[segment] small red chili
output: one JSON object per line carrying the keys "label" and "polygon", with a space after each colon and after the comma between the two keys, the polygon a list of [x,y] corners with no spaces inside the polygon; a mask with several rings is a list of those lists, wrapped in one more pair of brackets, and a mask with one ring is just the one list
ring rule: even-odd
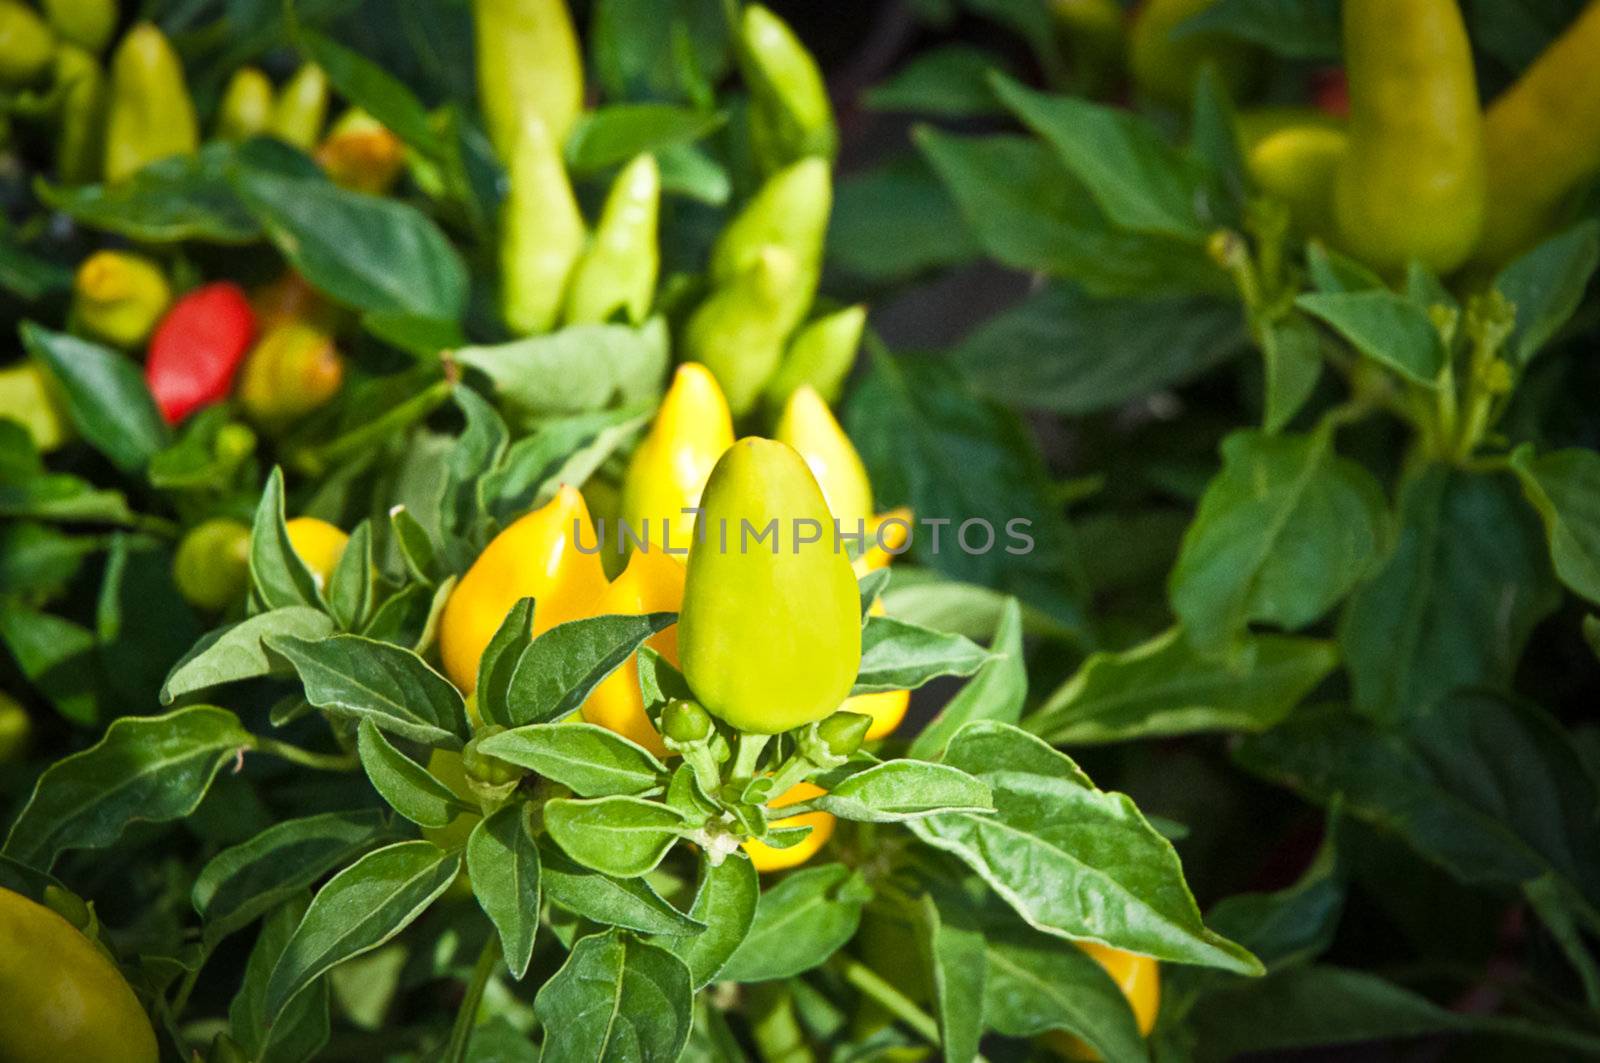
{"label": "small red chili", "polygon": [[227,398],[234,378],[256,335],[255,317],[244,291],[231,282],[217,282],[195,289],[178,300],[157,327],[150,341],[146,366],[146,381],[165,420],[175,425],[197,409]]}

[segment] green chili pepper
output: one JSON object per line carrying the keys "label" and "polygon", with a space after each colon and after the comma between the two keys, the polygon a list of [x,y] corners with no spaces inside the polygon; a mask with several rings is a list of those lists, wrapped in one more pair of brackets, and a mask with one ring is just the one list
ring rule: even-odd
{"label": "green chili pepper", "polygon": [[717,285],[727,284],[747,273],[769,248],[776,247],[788,253],[795,267],[790,283],[779,297],[780,342],[803,318],[812,301],[820,276],[822,250],[832,199],[830,167],[824,159],[808,157],[780,171],[767,180],[719,236],[711,255],[711,276]]}
{"label": "green chili pepper", "polygon": [[837,152],[837,133],[825,83],[816,62],[787,25],[764,6],[746,6],[741,20],[739,58],[751,95],[750,121],[753,148],[764,170],[770,173],[809,155],[831,159]]}
{"label": "green chili pepper", "polygon": [[149,163],[169,156],[194,153],[198,143],[197,120],[180,61],[164,35],[152,23],[143,23],[130,30],[116,49],[111,66],[110,102],[106,136],[105,179],[111,183],[127,178]]}
{"label": "green chili pepper", "polygon": [[855,305],[817,318],[802,326],[793,338],[778,370],[765,388],[765,399],[770,410],[780,411],[797,388],[809,385],[829,404],[837,402],[845,379],[853,366],[866,321],[866,307]]}
{"label": "green chili pepper", "polygon": [[246,66],[240,68],[232,75],[224,92],[216,118],[215,135],[221,139],[239,141],[267,132],[272,120],[274,104],[274,89],[266,75],[258,68]]}
{"label": "green chili pepper", "polygon": [[797,266],[793,256],[783,247],[768,246],[755,259],[747,270],[728,283],[715,289],[690,318],[683,337],[685,359],[703,363],[716,377],[735,416],[742,415],[753,407],[778,366],[787,332],[787,301],[796,283]]}
{"label": "green chili pepper", "polygon": [[522,125],[529,116],[540,118],[558,152],[582,109],[584,90],[581,52],[566,0],[473,0],[479,100],[490,139],[501,159],[510,161],[522,136]]}
{"label": "green chili pepper", "polygon": [[529,115],[522,126],[522,134],[510,158],[508,194],[502,206],[500,259],[501,269],[501,310],[507,325],[514,332],[525,335],[547,331],[556,323],[571,272],[585,244],[585,227],[557,144],[542,119]]}
{"label": "green chili pepper", "polygon": [[657,230],[661,177],[654,157],[644,153],[628,164],[618,176],[610,191],[589,246],[573,273],[565,314],[568,323],[602,322],[622,309],[631,323],[643,322],[652,304],[659,265]]}
{"label": "green chili pepper", "polygon": [[57,50],[55,57],[55,81],[61,88],[61,107],[56,134],[56,168],[58,179],[67,185],[89,183],[98,179],[103,156],[107,98],[106,78],[99,62],[93,55],[76,45],[63,43]]}
{"label": "green chili pepper", "polygon": [[269,134],[308,153],[316,146],[326,120],[329,103],[329,87],[327,77],[318,65],[308,63],[301,66],[279,93],[273,105],[267,129]]}

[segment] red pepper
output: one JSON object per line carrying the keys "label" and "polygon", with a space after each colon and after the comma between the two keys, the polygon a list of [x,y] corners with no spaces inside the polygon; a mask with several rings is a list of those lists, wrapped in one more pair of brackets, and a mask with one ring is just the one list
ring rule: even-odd
{"label": "red pepper", "polygon": [[217,282],[196,289],[179,299],[156,328],[149,345],[146,372],[148,386],[168,424],[176,424],[199,408],[227,398],[236,374],[256,335],[255,315],[243,290],[231,282]]}

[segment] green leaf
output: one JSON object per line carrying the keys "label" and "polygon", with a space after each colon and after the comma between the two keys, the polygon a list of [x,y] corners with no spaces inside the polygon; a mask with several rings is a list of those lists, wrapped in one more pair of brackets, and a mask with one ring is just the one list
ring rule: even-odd
{"label": "green leaf", "polygon": [[[1192,239],[1127,229],[1116,225],[1085,183],[1044,144],[1022,136],[957,137],[926,127],[917,127],[913,140],[941,179],[982,249],[1006,266],[1073,280],[1092,296],[1106,297],[1205,292],[1222,297],[1230,292],[1226,277]],[[1099,312],[1109,317],[1115,311],[1108,307]]]}
{"label": "green leaf", "polygon": [[1591,1008],[1600,1005],[1600,967],[1582,931],[1585,927],[1592,932],[1600,928],[1596,921],[1596,910],[1571,894],[1568,885],[1555,876],[1548,874],[1523,884],[1523,894],[1567,959],[1582,983],[1585,999]]}
{"label": "green leaf", "polygon": [[981,931],[945,917],[931,895],[923,895],[916,928],[918,946],[931,977],[931,992],[939,1025],[944,1063],[966,1063],[977,1058],[980,1039],[986,1027],[983,1009],[987,970],[984,935]]}
{"label": "green leaf", "polygon": [[[1544,712],[1485,692],[1458,692],[1445,698],[1397,731],[1385,731],[1331,707],[1304,713],[1278,729],[1245,740],[1235,753],[1246,769],[1290,787],[1310,799],[1325,804],[1342,794],[1342,809],[1395,834],[1464,883],[1514,888],[1548,873],[1558,877],[1595,910],[1600,910],[1600,840],[1592,829],[1597,787],[1564,730]],[[1514,774],[1503,770],[1508,763],[1520,766]]]}
{"label": "green leaf", "polygon": [[1504,268],[1496,277],[1493,285],[1516,306],[1516,326],[1504,349],[1513,363],[1525,367],[1556,335],[1578,308],[1600,261],[1600,221],[1590,219],[1548,239]]}
{"label": "green leaf", "polygon": [[534,598],[524,596],[513,606],[485,648],[479,662],[475,692],[480,716],[486,723],[507,726],[512,722],[508,699],[515,668],[523,653],[532,641],[532,627],[536,605]]}
{"label": "green leaf", "polygon": [[326,813],[277,823],[244,842],[221,851],[203,866],[196,878],[191,894],[195,910],[203,917],[205,941],[212,945],[276,908],[336,868],[367,850],[387,833],[381,815],[375,810]]}
{"label": "green leaf", "polygon": [[467,272],[457,252],[433,221],[413,207],[396,200],[363,195],[340,188],[321,178],[296,178],[247,167],[235,177],[235,188],[275,245],[312,285],[342,304],[362,311],[405,312],[442,321],[460,318],[467,295]]}
{"label": "green leaf", "polygon": [[235,157],[235,146],[215,141],[194,155],[176,155],[150,163],[129,178],[114,184],[62,187],[38,179],[34,189],[45,204],[68,215],[88,227],[122,235],[137,242],[161,244],[192,240],[229,244],[244,244],[260,238],[260,227],[240,201],[228,179]]}
{"label": "green leaf", "polygon": [[355,635],[343,634],[315,641],[287,636],[269,636],[265,641],[270,649],[290,661],[304,685],[306,699],[319,709],[357,722],[367,718],[382,729],[411,740],[431,745],[459,748],[466,727],[464,703],[457,689],[408,649]]}
{"label": "green leaf", "polygon": [[950,739],[965,723],[983,719],[1015,724],[1021,716],[1028,689],[1026,662],[1023,654],[1021,610],[1015,598],[1007,598],[994,632],[990,658],[915,738],[908,751],[908,756],[924,759],[936,759]]}
{"label": "green leaf", "polygon": [[643,794],[660,788],[668,770],[652,753],[609,729],[576,721],[548,724],[536,724],[505,731],[479,740],[480,751],[526,768],[569,788],[581,797],[600,797]]}
{"label": "green leaf", "polygon": [[818,807],[843,819],[871,822],[901,822],[937,813],[956,812],[985,812],[993,809],[989,787],[981,781],[950,765],[911,760],[890,760],[851,775],[812,802]]}
{"label": "green leaf", "polygon": [[567,622],[545,632],[524,650],[513,673],[507,697],[507,709],[511,722],[521,725],[556,721],[579,709],[594,688],[635,653],[644,640],[676,622],[677,613],[653,613],[640,616],[600,616]]}
{"label": "green leaf", "polygon": [[668,366],[668,334],[664,321],[655,317],[637,328],[616,324],[576,325],[546,334],[494,345],[462,347],[451,354],[454,361],[488,375],[500,400],[524,416],[584,413],[619,407],[630,407],[656,399]]}
{"label": "green leaf", "polygon": [[95,633],[61,617],[28,608],[16,600],[0,599],[0,639],[14,658],[22,675],[52,706],[64,719],[81,726],[92,725],[99,715],[95,673],[97,641]]}
{"label": "green leaf", "polygon": [[1592,602],[1600,602],[1600,456],[1591,450],[1574,448],[1536,457],[1531,446],[1524,444],[1511,455],[1511,466],[1521,481],[1525,493],[1543,520],[1549,551],[1557,577],[1572,590]]}
{"label": "green leaf", "polygon": [[1351,596],[1340,623],[1339,640],[1353,688],[1355,708],[1375,718],[1392,720],[1425,712],[1430,704],[1455,687],[1508,684],[1532,629],[1560,601],[1537,522],[1509,476],[1471,474],[1432,465],[1417,472],[1401,490],[1398,537],[1386,562]]}
{"label": "green leaf", "polygon": [[936,632],[885,616],[869,617],[863,630],[861,665],[851,694],[914,689],[937,677],[971,675],[990,659],[989,652],[962,636]]}
{"label": "green leaf", "polygon": [[723,126],[725,114],[665,104],[644,102],[605,105],[585,113],[574,126],[565,144],[565,154],[569,166],[575,174],[590,174],[623,164],[642,153],[653,153],[672,146],[694,143]]}
{"label": "green leaf", "polygon": [[751,928],[720,974],[723,981],[756,982],[791,977],[820,965],[853,937],[860,922],[862,907],[874,894],[859,873],[839,863],[801,869],[784,877],[775,887],[762,891]]}
{"label": "green leaf", "polygon": [[951,352],[952,364],[984,395],[1008,404],[1066,414],[1086,414],[1119,407],[1133,399],[1188,382],[1244,348],[1244,334],[1238,307],[1214,298],[1186,295],[1092,298],[1076,285],[1058,283],[1044,287],[1023,302],[987,320]]}
{"label": "green leaf", "polygon": [[1326,430],[1304,436],[1241,431],[1230,434],[1222,443],[1223,465],[1204,493],[1168,582],[1173,610],[1196,645],[1209,651],[1221,651],[1253,622],[1267,622],[1295,631],[1315,621],[1346,596],[1371,568],[1385,541],[1386,500],[1381,487],[1366,470],[1334,453],[1332,432]]}
{"label": "green leaf", "polygon": [[363,520],[352,532],[331,576],[326,597],[332,615],[337,618],[342,628],[348,631],[358,631],[368,618],[374,607],[377,590],[375,585],[377,573],[372,554],[372,535],[370,522]]}
{"label": "green leaf", "polygon": [[829,267],[869,284],[894,284],[943,267],[978,259],[983,252],[954,202],[929,165],[920,155],[906,154],[838,179],[825,247]]}
{"label": "green leaf", "polygon": [[1298,296],[1294,305],[1325,323],[1362,353],[1416,383],[1430,388],[1436,386],[1438,374],[1445,364],[1445,352],[1440,335],[1425,311],[1407,298],[1385,290],[1365,290],[1345,293],[1311,293]]}
{"label": "green leaf", "polygon": [[252,588],[269,610],[303,606],[321,609],[324,604],[317,580],[295,550],[286,528],[283,473],[275,466],[268,478],[254,515],[249,562]]}
{"label": "green leaf", "polygon": [[88,749],[57,760],[40,775],[32,793],[16,819],[0,853],[47,872],[62,851],[101,848],[114,844],[130,824],[141,822],[165,822],[189,815],[200,803],[219,769],[256,743],[231,712],[211,706],[194,706],[156,717],[124,717],[113,721],[100,741]]}
{"label": "green leaf", "polygon": [[863,101],[870,110],[893,113],[910,113],[949,117],[966,117],[994,114],[1001,110],[988,81],[990,70],[1004,70],[1008,65],[998,54],[961,43],[933,48],[914,56],[885,80],[869,89],[863,96]]}
{"label": "green leaf", "polygon": [[1043,137],[1083,184],[1109,219],[1120,228],[1200,244],[1227,214],[1220,190],[1209,180],[1205,166],[1166,143],[1151,122],[1124,109],[1111,108],[1077,98],[1036,92],[998,73],[991,80],[1000,99],[1025,124]]}
{"label": "green leaf", "polygon": [[1023,722],[1025,727],[1053,744],[1087,744],[1209,731],[1262,731],[1277,724],[1336,668],[1339,660],[1336,645],[1326,640],[1274,635],[1246,636],[1225,655],[1200,654],[1181,628],[1176,627],[1126,651],[1096,653]]}
{"label": "green leaf", "polygon": [[642,878],[617,879],[582,867],[545,839],[539,846],[541,866],[541,887],[545,896],[556,906],[596,923],[623,927],[642,933],[677,937],[707,932],[707,925],[682,913],[665,900]]}
{"label": "green leaf", "polygon": [[235,996],[228,1011],[231,1032],[250,1058],[265,1063],[295,1063],[315,1057],[326,1043],[330,1028],[328,985],[320,979],[279,1014],[274,1022],[265,1012],[264,1001],[268,980],[310,903],[308,895],[298,889],[270,913],[248,956],[243,986]]}
{"label": "green leaf", "polygon": [[437,160],[445,154],[444,145],[430,121],[425,107],[406,84],[369,59],[321,34],[297,25],[295,36],[301,51],[324,71],[333,87],[350,105],[360,107],[406,144]]}
{"label": "green leaf", "polygon": [[1066,1030],[1091,1045],[1102,1059],[1139,1060],[1148,1058],[1135,1018],[1116,983],[1087,953],[1024,927],[988,928],[983,936],[986,976],[983,985],[983,1010],[986,1021],[999,1033],[1013,1037],[1033,1037],[1050,1030]]}
{"label": "green leaf", "polygon": [[1259,338],[1266,376],[1263,418],[1263,429],[1269,433],[1277,433],[1287,426],[1310,398],[1322,374],[1323,360],[1320,335],[1303,314],[1291,313],[1279,319],[1267,322],[1262,326]]}
{"label": "green leaf", "polygon": [[454,881],[462,860],[425,841],[405,841],[371,852],[333,877],[319,892],[294,931],[270,977],[262,1009],[269,1027],[300,992],[336,965],[376,948],[396,936],[425,911]]}
{"label": "green leaf", "polygon": [[692,988],[698,990],[713,981],[744,939],[753,923],[760,893],[759,877],[753,863],[742,854],[735,853],[715,864],[703,853],[700,859],[700,879],[689,916],[705,924],[705,930],[698,934],[661,936],[653,942],[677,955],[690,971]]}
{"label": "green leaf", "polygon": [[[1332,945],[1347,895],[1338,852],[1338,821],[1330,811],[1327,829],[1317,855],[1292,886],[1271,893],[1242,893],[1227,897],[1206,913],[1209,924],[1251,950],[1273,971],[1313,961]],[[1195,970],[1191,974],[1212,974]]]}
{"label": "green leaf", "polygon": [[615,929],[607,933],[590,935],[577,942],[567,960],[535,996],[534,1009],[547,1033],[541,1058],[546,1063],[675,1063],[690,1036],[693,996],[688,968],[673,954]]}
{"label": "green leaf", "polygon": [[1317,291],[1324,293],[1344,293],[1386,289],[1387,285],[1382,277],[1365,265],[1328,246],[1319,240],[1310,240],[1307,245],[1307,265],[1310,278]]}
{"label": "green leaf", "polygon": [[1198,12],[1177,25],[1169,35],[1173,45],[1183,41],[1203,46],[1203,38],[1195,41],[1195,36],[1213,34],[1240,39],[1261,46],[1276,55],[1291,59],[1337,61],[1342,53],[1338,0],[1220,0],[1215,3],[1190,9]]}
{"label": "green leaf", "polygon": [[362,718],[358,730],[358,750],[363,769],[380,796],[405,818],[423,827],[442,828],[463,812],[477,812],[476,808],[468,805],[420,764],[408,757],[393,745],[369,718]]}
{"label": "green leaf", "polygon": [[526,975],[532,956],[540,914],[540,864],[538,848],[528,824],[529,805],[516,803],[505,806],[477,824],[467,841],[466,856],[473,892],[499,933],[503,957],[513,978],[520,980]]}
{"label": "green leaf", "polygon": [[621,878],[639,877],[654,869],[688,826],[688,822],[679,811],[661,803],[634,797],[618,796],[586,800],[557,798],[544,805],[545,827],[553,841],[579,864]]}
{"label": "green leaf", "polygon": [[277,668],[263,646],[262,639],[269,635],[290,636],[314,640],[334,634],[333,622],[324,612],[305,606],[289,606],[268,611],[209,633],[191,649],[190,653],[173,666],[161,690],[161,700],[164,705],[190,693],[231,682],[273,674]]}
{"label": "green leaf", "polygon": [[1031,735],[1007,725],[982,720],[965,726],[950,742],[943,760],[990,784],[997,812],[979,815],[960,813],[913,820],[909,826],[926,843],[955,856],[982,877],[1032,927],[1058,937],[1090,940],[1174,962],[1216,967],[1245,974],[1260,973],[1260,963],[1246,950],[1207,929],[1185,882],[1176,853],[1125,795],[1102,792],[1065,756]]}
{"label": "green leaf", "polygon": [[121,354],[86,340],[24,321],[19,329],[25,349],[58,386],[67,415],[82,437],[124,472],[138,472],[169,442],[170,432],[159,413],[137,364]]}

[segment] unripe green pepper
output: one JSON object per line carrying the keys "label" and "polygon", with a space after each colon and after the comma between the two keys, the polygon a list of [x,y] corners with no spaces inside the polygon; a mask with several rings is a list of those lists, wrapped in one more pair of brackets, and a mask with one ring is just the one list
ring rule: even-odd
{"label": "unripe green pepper", "polygon": [[118,0],[43,0],[43,7],[47,20],[62,40],[70,42],[94,55],[99,55],[110,41],[118,20]]}
{"label": "unripe green pepper", "polygon": [[0,889],[0,1026],[0,1057],[11,1063],[156,1063],[160,1052],[149,1019],[123,976],[91,940],[58,914],[10,890]]}
{"label": "unripe green pepper", "polygon": [[464,746],[461,757],[463,769],[469,779],[491,788],[504,787],[517,782],[527,774],[523,768],[494,756],[482,753],[479,747],[482,740],[503,732],[505,728],[498,725],[490,725],[478,733]]}
{"label": "unripe green pepper", "polygon": [[776,427],[775,438],[792,447],[803,457],[822,490],[831,511],[844,530],[850,532],[867,527],[874,513],[872,491],[867,471],[855,448],[827,405],[811,387],[803,385],[792,394]]}
{"label": "unripe green pepper", "polygon": [[105,74],[98,60],[88,52],[76,45],[64,43],[57,48],[55,58],[55,81],[62,93],[56,136],[56,168],[58,179],[65,184],[82,184],[98,181],[104,152],[104,138],[107,102],[107,87]]}
{"label": "unripe green pepper", "polygon": [[309,153],[319,140],[325,123],[329,104],[329,87],[326,75],[317,64],[307,63],[301,66],[278,94],[274,102],[267,129],[270,135]]}
{"label": "unripe green pepper", "polygon": [[252,66],[244,66],[235,71],[228,83],[221,100],[216,118],[215,135],[219,139],[241,141],[266,132],[272,120],[274,101],[274,89],[269,79],[260,69]]}
{"label": "unripe green pepper", "polygon": [[1503,263],[1536,242],[1556,222],[1566,201],[1600,171],[1600,4],[1590,3],[1577,18],[1487,110],[1484,130],[1488,180],[1487,217],[1476,259],[1492,267]]}
{"label": "unripe green pepper", "polygon": [[251,419],[259,424],[271,426],[303,416],[330,401],[342,386],[344,364],[331,336],[316,326],[298,319],[281,322],[266,332],[247,356],[240,372],[237,393],[240,404]]}
{"label": "unripe green pepper", "polygon": [[197,120],[180,61],[164,35],[152,23],[141,23],[129,31],[118,46],[112,61],[109,111],[106,136],[105,181],[116,182],[127,178],[147,164],[169,156],[194,153],[198,143]]}
{"label": "unripe green pepper", "polygon": [[753,260],[749,268],[726,285],[716,288],[691,316],[683,337],[685,357],[704,364],[716,378],[734,415],[742,415],[752,409],[779,365],[786,335],[789,299],[799,267],[792,254],[782,247],[769,246]]}
{"label": "unripe green pepper", "polygon": [[0,691],[0,765],[21,760],[27,749],[32,731],[31,719],[22,705],[8,694]]}
{"label": "unripe green pepper", "polygon": [[794,266],[793,277],[780,297],[779,324],[784,337],[804,318],[815,294],[820,275],[823,243],[832,202],[831,171],[825,159],[806,158],[780,171],[767,180],[720,235],[711,252],[711,276],[716,285],[727,285],[748,274],[770,247],[779,247],[791,256]]}
{"label": "unripe green pepper", "polygon": [[661,734],[671,742],[681,745],[702,742],[708,739],[713,733],[713,725],[709,714],[696,702],[685,699],[672,699],[662,711],[661,720]]}
{"label": "unripe green pepper", "polygon": [[71,313],[74,325],[115,346],[132,349],[145,340],[171,304],[172,292],[165,276],[157,264],[144,257],[127,252],[107,250],[97,252],[84,261],[75,275]]}
{"label": "unripe green pepper", "polygon": [[705,537],[691,549],[679,630],[680,659],[687,682],[705,709],[739,730],[777,734],[833,714],[848,694],[860,665],[861,631],[858,587],[845,552],[835,549],[830,513],[818,485],[800,455],[783,443],[751,436],[734,444],[717,464],[703,494],[700,527]]}
{"label": "unripe green pepper", "polygon": [[770,173],[809,155],[832,159],[837,152],[838,140],[832,110],[822,75],[811,54],[783,21],[763,6],[753,4],[745,7],[740,25],[739,58],[751,95],[750,117],[753,149],[764,170]]}
{"label": "unripe green pepper", "polygon": [[1257,188],[1287,205],[1292,218],[1303,233],[1314,236],[1326,236],[1332,232],[1332,197],[1335,178],[1348,147],[1348,138],[1342,129],[1319,124],[1285,127],[1261,138],[1246,150],[1245,162],[1250,176]]}
{"label": "unripe green pepper", "polygon": [[1483,137],[1471,48],[1456,0],[1344,0],[1343,26],[1351,111],[1348,147],[1334,181],[1334,215],[1340,245],[1379,271],[1396,274],[1414,259],[1442,274],[1461,264],[1477,245],[1484,221],[1486,186]]}
{"label": "unripe green pepper", "polygon": [[816,724],[815,736],[820,745],[819,752],[825,752],[828,758],[848,758],[859,749],[873,721],[868,715],[846,711],[837,711]]}
{"label": "unripe green pepper", "polygon": [[567,297],[565,319],[570,324],[608,321],[619,309],[625,311],[627,321],[638,325],[648,315],[654,294],[659,265],[657,230],[660,194],[660,174],[654,156],[643,154],[631,161],[614,180],[590,244],[573,273]]}
{"label": "unripe green pepper", "polygon": [[1188,33],[1174,36],[1174,32],[1185,22],[1212,6],[1217,0],[1146,0],[1135,16],[1129,36],[1129,68],[1135,86],[1141,95],[1171,107],[1185,107],[1192,97],[1198,76],[1205,64],[1211,64],[1231,97],[1238,98],[1248,87],[1258,59],[1257,51],[1242,41],[1210,33]]}
{"label": "unripe green pepper", "polygon": [[31,8],[17,0],[0,0],[0,87],[10,89],[23,88],[37,83],[51,63],[56,43],[53,31]]}
{"label": "unripe green pepper", "polygon": [[0,369],[0,418],[18,422],[27,430],[36,448],[43,454],[60,447],[73,433],[43,371],[32,362],[24,361]]}
{"label": "unripe green pepper", "polygon": [[212,612],[220,612],[243,597],[248,584],[251,528],[240,521],[227,518],[211,518],[190,529],[180,541],[174,556],[173,569],[174,582],[183,598],[197,608]]}
{"label": "unripe green pepper", "polygon": [[526,335],[548,331],[557,321],[571,272],[585,244],[585,227],[556,141],[541,118],[528,115],[510,159],[508,192],[501,209],[501,311],[507,325],[515,334]]}
{"label": "unripe green pepper", "polygon": [[489,136],[500,158],[509,164],[518,148],[524,122],[531,117],[541,120],[558,154],[583,106],[584,82],[581,51],[566,0],[473,0],[479,101]]}
{"label": "unripe green pepper", "polygon": [[791,341],[779,368],[765,389],[765,399],[770,410],[781,411],[792,393],[802,385],[810,385],[829,405],[838,401],[845,379],[853,366],[866,321],[866,308],[858,304],[817,318],[802,326]]}

